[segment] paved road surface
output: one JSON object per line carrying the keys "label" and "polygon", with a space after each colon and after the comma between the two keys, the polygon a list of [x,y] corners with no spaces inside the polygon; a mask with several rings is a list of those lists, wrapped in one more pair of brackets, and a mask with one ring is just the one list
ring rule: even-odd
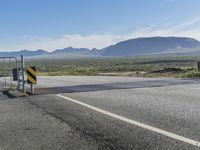
{"label": "paved road surface", "polygon": [[[25,128],[30,127],[26,130],[18,131],[15,125],[11,127],[14,134],[1,123],[8,125],[9,121],[0,119],[0,146],[3,149],[17,149],[15,146],[17,142],[22,144],[17,144],[18,149],[27,149],[28,146],[34,149],[113,149],[164,150],[172,150],[183,149],[187,150],[200,149],[194,144],[199,144],[200,138],[200,80],[165,79],[132,78],[124,77],[40,77],[36,92],[43,95],[32,96],[27,98],[17,99],[13,101],[4,100],[4,104],[0,103],[0,115],[8,119],[19,118],[12,121],[19,124],[19,128]],[[23,122],[25,125],[20,124],[20,119],[24,114]],[[8,107],[12,110],[6,109],[2,110],[3,107]],[[12,115],[11,110],[18,113]],[[8,116],[2,115],[6,113]],[[11,139],[10,141],[4,139]]]}
{"label": "paved road surface", "polygon": [[5,99],[6,98],[8,97],[4,95],[3,92],[4,91],[3,88],[3,83],[1,81],[0,79],[0,101]]}

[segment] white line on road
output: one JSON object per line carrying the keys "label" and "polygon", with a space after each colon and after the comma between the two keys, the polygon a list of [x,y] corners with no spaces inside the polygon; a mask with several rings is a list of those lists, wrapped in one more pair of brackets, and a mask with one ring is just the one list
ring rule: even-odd
{"label": "white line on road", "polygon": [[103,114],[117,119],[131,124],[148,130],[155,132],[160,134],[174,139],[180,141],[190,144],[194,146],[200,147],[200,142],[184,137],[167,131],[161,129],[148,125],[141,123],[137,121],[132,120],[118,115],[101,109],[90,105],[76,100],[65,96],[63,96],[59,94],[57,94],[57,96],[64,99],[75,103],[88,108],[95,111],[99,112]]}

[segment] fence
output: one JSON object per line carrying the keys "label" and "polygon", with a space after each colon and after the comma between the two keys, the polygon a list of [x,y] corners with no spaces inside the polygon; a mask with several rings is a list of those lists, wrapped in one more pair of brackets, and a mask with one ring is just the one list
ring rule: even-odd
{"label": "fence", "polygon": [[13,82],[13,71],[14,67],[17,71],[17,73],[19,72],[18,63],[19,63],[15,57],[0,57],[0,79],[3,84],[3,88],[5,89],[9,89],[18,88],[19,90],[19,79],[18,77],[16,82]]}

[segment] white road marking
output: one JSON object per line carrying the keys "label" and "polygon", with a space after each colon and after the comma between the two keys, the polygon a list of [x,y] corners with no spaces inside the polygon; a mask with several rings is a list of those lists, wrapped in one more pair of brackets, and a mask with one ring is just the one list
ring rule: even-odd
{"label": "white road marking", "polygon": [[88,108],[95,111],[99,112],[103,114],[117,119],[131,124],[148,130],[155,132],[160,134],[171,138],[176,140],[190,144],[197,147],[200,147],[200,142],[184,137],[167,131],[161,129],[148,125],[141,123],[137,121],[132,120],[118,115],[104,110],[93,106],[79,101],[65,96],[63,96],[59,94],[56,95],[61,98],[62,98],[71,102],[73,102],[80,105]]}

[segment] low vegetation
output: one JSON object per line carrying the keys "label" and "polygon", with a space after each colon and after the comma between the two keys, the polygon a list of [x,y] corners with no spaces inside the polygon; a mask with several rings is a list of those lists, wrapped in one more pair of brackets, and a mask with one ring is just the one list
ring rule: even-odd
{"label": "low vegetation", "polygon": [[200,78],[200,72],[199,72],[195,70],[185,75],[186,78]]}
{"label": "low vegetation", "polygon": [[55,60],[57,59],[45,60],[32,60],[30,61],[26,60],[26,65],[31,65],[36,66],[39,75],[49,76],[84,75],[99,75],[122,76],[131,76],[154,77],[175,77],[180,78],[184,77],[187,78],[200,77],[199,73],[197,71],[196,66],[197,62],[200,58],[194,57],[169,57],[171,58],[163,57],[159,58],[151,57],[131,57],[133,58],[126,57],[122,58],[116,57],[114,58],[108,57],[106,58],[85,58],[63,59]]}

